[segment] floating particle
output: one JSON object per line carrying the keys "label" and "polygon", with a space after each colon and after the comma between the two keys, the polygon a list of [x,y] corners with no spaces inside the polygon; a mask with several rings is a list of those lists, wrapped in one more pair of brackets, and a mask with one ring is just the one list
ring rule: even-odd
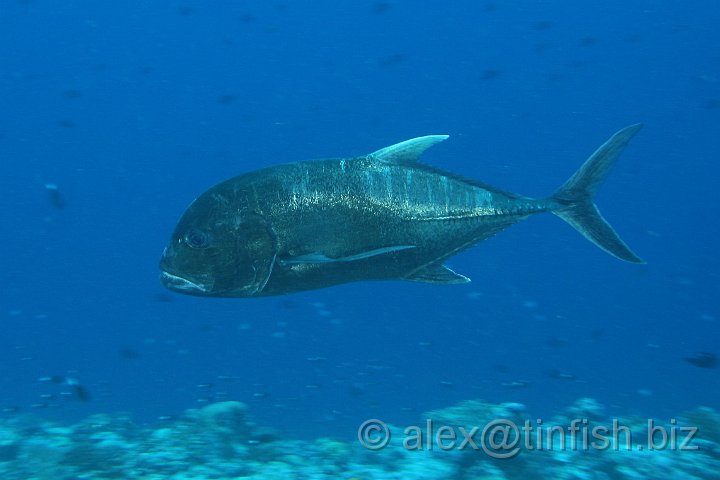
{"label": "floating particle", "polygon": [[532,28],[535,30],[540,31],[549,29],[554,26],[554,22],[548,20],[544,20],[542,21],[538,21],[534,23],[533,22]]}
{"label": "floating particle", "polygon": [[298,307],[298,305],[296,301],[290,300],[283,300],[279,302],[281,307],[285,309],[293,309]]}
{"label": "floating particle", "polygon": [[384,68],[387,67],[391,67],[399,64],[404,62],[407,58],[407,56],[401,53],[397,53],[381,58],[378,62],[379,66]]}
{"label": "floating particle", "polygon": [[172,302],[175,298],[171,295],[166,293],[158,293],[153,295],[153,299],[158,302],[163,303],[168,303]]}
{"label": "floating particle", "polygon": [[481,73],[479,78],[484,81],[488,80],[492,80],[497,78],[501,75],[499,70],[491,69],[487,69]]}
{"label": "floating particle", "polygon": [[703,102],[703,107],[706,109],[720,109],[720,99],[719,99],[711,98],[713,99],[708,99]]}
{"label": "floating particle", "polygon": [[545,342],[546,345],[551,348],[559,348],[564,347],[569,343],[567,339],[560,337],[549,337]]}
{"label": "floating particle", "polygon": [[482,9],[483,12],[489,13],[497,11],[498,7],[497,4],[493,3],[487,3]]}
{"label": "floating particle", "polygon": [[78,99],[82,97],[82,92],[76,89],[68,89],[63,92],[63,96],[68,99]]}
{"label": "floating particle", "polygon": [[349,395],[354,397],[361,396],[366,394],[366,385],[362,383],[353,383],[348,389],[348,393]]}
{"label": "floating particle", "polygon": [[241,13],[237,18],[239,22],[247,24],[254,23],[257,21],[257,17],[254,15],[250,13]]}
{"label": "floating particle", "polygon": [[119,354],[120,358],[131,360],[136,359],[139,357],[139,353],[135,349],[129,348],[123,348],[118,351],[118,356]]}
{"label": "floating particle", "polygon": [[383,1],[377,1],[379,2],[375,2],[372,6],[372,13],[375,14],[382,14],[386,13],[391,10],[392,6],[393,5],[389,2]]}
{"label": "floating particle", "polygon": [[534,45],[533,50],[536,53],[543,53],[550,49],[551,45],[544,43],[541,42]]}
{"label": "floating particle", "polygon": [[235,102],[238,96],[229,94],[224,94],[226,95],[220,95],[217,99],[217,103],[218,103],[222,105],[229,105]]}
{"label": "floating particle", "polygon": [[593,45],[597,43],[597,39],[593,37],[589,36],[587,36],[580,39],[579,44],[582,47],[588,47]]}
{"label": "floating particle", "polygon": [[589,336],[591,340],[598,340],[604,337],[606,332],[602,329],[597,329],[590,332]]}

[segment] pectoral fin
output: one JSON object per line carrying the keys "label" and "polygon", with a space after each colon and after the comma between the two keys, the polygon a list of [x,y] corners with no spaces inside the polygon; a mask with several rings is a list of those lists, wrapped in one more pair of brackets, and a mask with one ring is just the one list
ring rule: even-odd
{"label": "pectoral fin", "polygon": [[321,252],[316,252],[308,254],[282,259],[278,262],[282,265],[303,264],[329,263],[336,262],[347,262],[359,260],[385,254],[412,248],[416,246],[407,246],[403,245],[399,246],[384,247],[367,251],[352,255],[342,257],[332,258],[327,256]]}
{"label": "pectoral fin", "polygon": [[439,264],[432,264],[426,266],[421,269],[414,272],[409,276],[403,279],[407,280],[427,283],[440,284],[462,284],[471,282],[469,278],[455,272],[445,265]]}

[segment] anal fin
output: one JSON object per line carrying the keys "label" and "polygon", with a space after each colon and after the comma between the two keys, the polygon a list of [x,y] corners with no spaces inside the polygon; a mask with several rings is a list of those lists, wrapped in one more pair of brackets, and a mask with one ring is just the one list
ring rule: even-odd
{"label": "anal fin", "polygon": [[407,280],[427,283],[440,284],[460,284],[469,283],[471,279],[455,272],[445,265],[439,264],[430,264],[414,272],[410,276],[403,278]]}

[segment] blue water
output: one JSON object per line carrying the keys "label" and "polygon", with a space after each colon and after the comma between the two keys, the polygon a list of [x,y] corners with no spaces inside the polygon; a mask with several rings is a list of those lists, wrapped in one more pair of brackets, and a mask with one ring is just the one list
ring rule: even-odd
{"label": "blue water", "polygon": [[[352,438],[359,423],[373,416],[400,425],[416,422],[422,412],[471,398],[523,402],[539,416],[554,412],[581,397],[595,397],[612,411],[666,417],[701,404],[719,408],[718,369],[697,367],[682,359],[702,351],[717,354],[720,325],[717,192],[720,113],[720,10],[714,1],[679,2],[397,1],[97,2],[5,1],[0,7],[0,131],[2,243],[0,277],[0,405],[8,416],[27,411],[70,420],[98,412],[128,411],[139,422],[150,422],[221,398],[246,402],[257,421],[309,438],[324,435]],[[474,282],[464,286],[438,286],[401,282],[359,283],[282,297],[258,299],[187,298],[164,290],[157,280],[159,256],[180,214],[197,195],[218,181],[261,167],[302,159],[362,155],[407,138],[427,134],[451,134],[451,139],[425,153],[424,162],[525,195],[544,196],[556,189],[612,132],[637,121],[646,124],[621,158],[596,200],[605,216],[648,265],[629,265],[606,255],[552,215],[533,217],[447,262]],[[74,377],[91,396],[85,402],[68,386],[41,379],[49,376]],[[63,205],[45,187],[56,183]]]}

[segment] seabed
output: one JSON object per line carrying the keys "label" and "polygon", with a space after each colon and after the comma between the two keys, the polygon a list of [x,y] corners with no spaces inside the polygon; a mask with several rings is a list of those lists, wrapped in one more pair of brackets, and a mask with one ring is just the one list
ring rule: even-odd
{"label": "seabed", "polygon": [[[610,419],[605,416],[603,407],[591,398],[580,399],[552,419],[542,421],[529,415],[519,403],[491,404],[476,399],[424,414],[418,422],[418,428],[387,426],[392,438],[382,449],[382,430],[369,432],[365,440],[343,441],[327,438],[300,440],[285,437],[281,432],[254,424],[243,402],[225,401],[186,411],[181,417],[151,426],[139,426],[124,414],[95,414],[71,426],[23,415],[0,419],[0,477],[4,480],[51,479],[55,480],[106,479],[336,479],[359,480],[384,479],[468,479],[487,480],[541,478],[566,479],[720,479],[720,414],[704,406],[664,421],[632,417]],[[594,427],[607,429],[605,443],[592,436]],[[504,439],[517,440],[517,450],[501,445]],[[656,428],[651,442],[648,438],[648,420]],[[613,438],[612,425],[620,426],[620,433]],[[572,424],[580,428],[572,433]]]}

